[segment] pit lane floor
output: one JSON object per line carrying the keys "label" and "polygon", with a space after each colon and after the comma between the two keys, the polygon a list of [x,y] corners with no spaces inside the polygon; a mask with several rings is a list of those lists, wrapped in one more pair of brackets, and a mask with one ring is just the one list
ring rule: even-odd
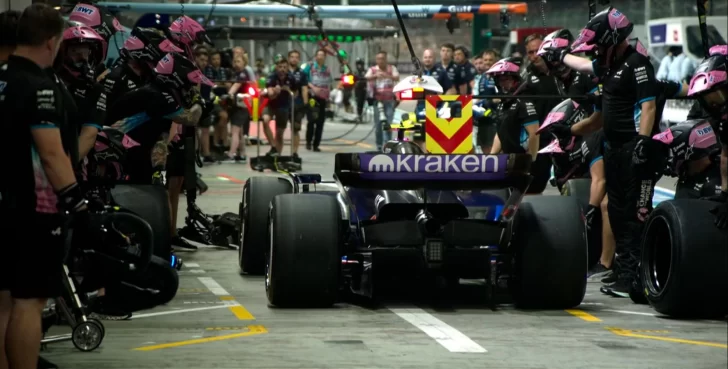
{"label": "pit lane floor", "polygon": [[[384,304],[375,308],[343,303],[329,309],[305,310],[282,310],[268,307],[262,278],[239,276],[236,251],[201,247],[197,252],[179,252],[186,264],[180,275],[181,285],[176,299],[168,305],[137,313],[130,321],[105,321],[107,336],[99,350],[82,354],[68,342],[49,345],[42,355],[62,368],[186,368],[195,369],[218,368],[353,368],[411,368],[584,369],[646,368],[663,369],[725,369],[728,365],[728,326],[725,321],[680,321],[657,317],[649,307],[633,305],[629,301],[605,296],[598,291],[599,283],[590,283],[584,303],[573,311],[522,312],[505,305],[494,312],[479,302],[483,291],[469,283],[461,288],[466,297],[450,300]],[[199,206],[208,213],[237,211],[244,179],[256,174],[245,165],[222,164],[205,167],[201,171],[211,189],[198,199]],[[371,138],[355,146],[322,146],[323,152],[315,153],[302,150],[305,171],[322,173],[327,178],[333,170],[333,152],[372,150],[373,142]],[[328,144],[349,144],[365,135],[369,125],[356,128],[356,134]],[[328,124],[326,135],[331,136],[352,126]],[[56,326],[50,333],[66,333],[68,328]]]}

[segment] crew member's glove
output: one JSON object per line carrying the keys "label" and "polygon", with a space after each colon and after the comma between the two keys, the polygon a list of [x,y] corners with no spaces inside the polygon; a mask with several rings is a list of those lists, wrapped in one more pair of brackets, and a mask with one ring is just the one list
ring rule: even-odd
{"label": "crew member's glove", "polygon": [[317,104],[316,100],[314,98],[310,98],[308,101],[308,105],[312,108],[314,108]]}
{"label": "crew member's glove", "polygon": [[632,165],[642,165],[654,158],[655,151],[654,147],[655,141],[650,137],[642,135],[639,135],[635,138],[636,142],[634,148],[632,160]]}
{"label": "crew member's glove", "polygon": [[154,172],[152,176],[152,184],[157,185],[165,185],[165,177],[163,174],[163,168],[155,168]]}
{"label": "crew member's glove", "polygon": [[561,139],[567,139],[571,137],[572,137],[571,127],[565,124],[561,123],[555,123],[553,124],[547,128],[550,132],[558,138]]}
{"label": "crew member's glove", "polygon": [[549,62],[557,62],[562,63],[565,57],[568,53],[568,49],[545,48],[546,53],[542,54],[541,57],[544,61]]}
{"label": "crew member's glove", "polygon": [[719,228],[724,228],[728,227],[728,191],[722,191],[719,195],[703,198],[703,199],[719,203],[709,211],[715,216],[714,224]]}
{"label": "crew member's glove", "polygon": [[76,182],[57,192],[57,205],[60,212],[67,215],[72,215],[86,210],[88,202],[83,193],[80,187]]}
{"label": "crew member's glove", "polygon": [[585,214],[587,231],[591,231],[593,224],[597,214],[598,214],[600,210],[598,206],[589,205],[587,212]]}

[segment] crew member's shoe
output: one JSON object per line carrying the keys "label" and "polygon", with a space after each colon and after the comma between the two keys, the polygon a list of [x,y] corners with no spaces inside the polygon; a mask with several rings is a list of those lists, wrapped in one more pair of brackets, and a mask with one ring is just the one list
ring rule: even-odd
{"label": "crew member's shoe", "polygon": [[313,151],[316,152],[321,152],[321,149],[317,146],[313,148]]}
{"label": "crew member's shoe", "polygon": [[588,273],[588,277],[589,281],[595,281],[605,277],[607,274],[611,272],[611,270],[600,263],[599,263],[591,269]]}
{"label": "crew member's shoe", "polygon": [[174,236],[171,241],[172,246],[175,247],[193,250],[197,250],[199,248],[198,247],[190,243],[186,240],[179,236]]}
{"label": "crew member's shoe", "polygon": [[272,156],[274,157],[279,155],[278,151],[274,148],[271,148],[266,154],[266,156]]}
{"label": "crew member's shoe", "polygon": [[306,149],[310,151],[311,149],[312,151],[312,144],[309,142],[307,142],[306,145]]}
{"label": "crew member's shoe", "polygon": [[617,274],[613,271],[609,271],[601,280],[601,283],[606,284],[611,284],[617,281]]}
{"label": "crew member's shoe", "polygon": [[234,157],[236,163],[240,163],[243,164],[247,163],[247,156],[244,156],[236,155],[235,158]]}
{"label": "crew member's shoe", "polygon": [[203,158],[203,164],[210,164],[217,163],[217,161],[210,156],[206,156],[204,157]]}

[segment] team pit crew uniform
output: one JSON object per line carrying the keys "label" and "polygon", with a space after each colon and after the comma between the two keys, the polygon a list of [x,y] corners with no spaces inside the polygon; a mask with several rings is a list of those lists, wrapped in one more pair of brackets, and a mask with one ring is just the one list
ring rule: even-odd
{"label": "team pit crew uniform", "polygon": [[[100,131],[106,120],[107,101],[103,86],[91,79],[82,77],[78,78],[70,75],[60,79],[64,82],[64,88],[72,99],[75,109],[68,112],[71,121],[75,123],[77,132],[80,133],[80,129],[85,126],[90,126],[95,128]],[[80,160],[73,160],[74,167]],[[72,152],[72,160],[75,159]],[[76,148],[76,153],[78,153],[78,148]]]}
{"label": "team pit crew uniform", "polygon": [[[539,123],[544,122],[549,112],[564,99],[558,97],[565,94],[562,86],[556,77],[543,73],[537,68],[531,65],[527,69],[528,72],[525,78],[526,87],[522,94],[537,95],[541,95],[545,97],[533,100]],[[533,193],[540,193],[544,191],[551,175],[551,158],[545,155],[539,155],[534,163],[532,164],[531,171],[534,178],[530,187]],[[543,148],[550,143],[550,137],[544,135],[540,140],[539,148]],[[545,98],[546,96],[555,96],[552,98]]]}
{"label": "team pit crew uniform", "polygon": [[[678,177],[675,194],[675,199],[684,198],[694,199],[719,195],[721,190],[721,180],[719,167],[721,147],[717,140],[714,130],[709,121],[701,119],[682,122],[672,127],[667,131],[660,133],[656,137],[669,137],[669,143],[667,147],[669,151],[665,174],[672,177]],[[705,158],[709,158],[711,162],[709,166],[699,173],[689,174],[692,162]]]}
{"label": "team pit crew uniform", "polygon": [[140,145],[129,149],[127,156],[128,165],[124,167],[129,177],[129,182],[137,184],[150,184],[156,169],[152,164],[151,157],[154,146],[164,134],[169,132],[171,125],[171,120],[182,113],[183,109],[171,93],[162,90],[155,85],[151,84],[137,89],[126,94],[113,104],[107,114],[106,123],[126,134]]}
{"label": "team pit crew uniform", "polygon": [[[466,61],[461,64],[454,64],[455,72],[455,76],[453,80],[453,84],[458,90],[460,85],[466,85],[466,94],[471,95],[474,89],[469,85],[475,79],[476,69],[470,62]],[[455,92],[459,94],[459,90]],[[446,90],[443,88],[444,92]]]}
{"label": "team pit crew uniform", "polygon": [[503,153],[508,154],[521,153],[519,154],[527,153],[528,138],[529,137],[525,127],[535,124],[539,124],[538,114],[533,103],[529,100],[518,98],[516,99],[505,99],[499,104],[498,109],[501,120],[497,133],[501,143],[501,149]]}
{"label": "team pit crew uniform", "polygon": [[[635,129],[635,119],[643,102],[657,99],[660,91],[654,73],[653,67],[647,57],[629,47],[621,58],[613,64],[618,67],[611,69],[603,80],[602,111],[604,132],[606,141],[605,158],[605,172],[607,192],[609,198],[608,212],[617,247],[617,265],[620,274],[624,273],[631,280],[630,276],[637,272],[637,266],[640,256],[640,239],[643,225],[652,209],[652,200],[655,184],[663,169],[660,160],[656,160],[656,145],[650,137],[659,132],[659,124],[654,124],[649,138],[642,141],[650,159],[642,164],[633,164],[633,158],[638,141],[638,134]],[[605,75],[599,71],[595,70],[595,75]]]}
{"label": "team pit crew uniform", "polygon": [[[270,74],[266,80],[266,88],[269,90],[277,86],[281,88],[280,93],[274,98],[269,98],[268,102],[264,110],[264,114],[269,116],[276,121],[276,132],[282,132],[286,129],[291,112],[291,101],[292,97],[290,93],[283,88],[288,87],[292,92],[296,86],[294,77],[290,72],[281,77],[276,71]],[[296,128],[294,123],[294,129],[296,132],[300,131],[300,125]]]}
{"label": "team pit crew uniform", "polygon": [[136,74],[126,63],[123,63],[113,68],[104,78],[102,83],[103,91],[106,96],[108,108],[110,107],[120,98],[129,92],[145,85],[143,78]]}
{"label": "team pit crew uniform", "polygon": [[[552,155],[552,159],[557,187],[560,191],[564,183],[572,178],[582,178],[589,177],[589,169],[591,165],[587,166],[583,164],[583,157],[582,148],[586,148],[585,144],[595,133],[582,137],[573,137],[574,140],[573,149],[561,154]],[[564,88],[569,96],[590,96],[594,99],[572,99],[578,104],[579,116],[574,118],[574,123],[586,118],[594,112],[595,108],[594,102],[600,100],[594,95],[598,90],[598,86],[592,79],[585,75],[576,71],[572,71],[570,76],[568,85],[564,84]]]}
{"label": "team pit crew uniform", "polygon": [[0,67],[0,113],[5,118],[4,133],[9,139],[0,148],[0,156],[7,158],[5,172],[13,175],[13,179],[0,181],[0,231],[4,236],[3,254],[0,258],[0,290],[9,290],[14,298],[50,298],[59,296],[61,292],[62,264],[65,247],[65,219],[59,212],[57,195],[47,177],[31,134],[36,129],[60,129],[65,150],[70,153],[67,143],[78,138],[75,130],[68,126],[63,96],[56,83],[49,73],[30,60],[12,55],[6,64]]}
{"label": "team pit crew uniform", "polygon": [[307,87],[309,82],[307,76],[299,66],[290,71],[290,75],[293,79],[292,91],[295,95],[294,102],[294,110],[291,114],[290,118],[293,125],[293,130],[296,132],[300,132],[302,125],[302,121],[306,114],[306,101],[303,100],[302,89],[303,87]]}
{"label": "team pit crew uniform", "polygon": [[[456,82],[458,78],[457,71],[457,66],[453,61],[449,61],[451,62],[445,67],[440,63],[437,64],[437,67],[444,70],[448,78],[453,84],[453,86],[457,87],[458,86],[454,83]],[[443,91],[447,91],[443,86]]]}

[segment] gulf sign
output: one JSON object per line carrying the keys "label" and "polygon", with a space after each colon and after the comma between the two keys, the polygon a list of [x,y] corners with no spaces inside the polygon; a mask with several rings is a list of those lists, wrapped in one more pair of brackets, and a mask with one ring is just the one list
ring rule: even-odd
{"label": "gulf sign", "polygon": [[[426,97],[426,120],[425,124],[426,144],[427,151],[432,154],[466,154],[471,153],[473,149],[472,140],[473,129],[472,110],[472,96],[466,95],[436,95]],[[447,108],[442,109],[443,103],[452,103],[459,102],[461,106],[459,117],[452,117],[447,115],[443,117],[438,117],[438,108],[447,111]]]}

